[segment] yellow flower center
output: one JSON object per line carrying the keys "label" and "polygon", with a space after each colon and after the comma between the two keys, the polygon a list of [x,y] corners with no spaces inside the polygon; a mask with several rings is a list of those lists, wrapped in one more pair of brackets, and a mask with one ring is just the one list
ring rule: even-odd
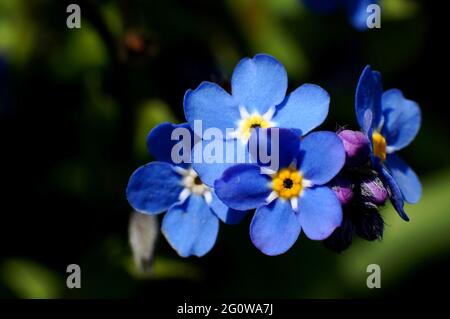
{"label": "yellow flower center", "polygon": [[374,131],[372,135],[373,151],[375,156],[376,156],[382,160],[380,161],[385,161],[386,157],[386,151],[387,145],[386,140],[379,132],[375,131]]}
{"label": "yellow flower center", "polygon": [[250,137],[253,129],[258,128],[267,128],[271,127],[270,122],[262,117],[261,115],[257,114],[253,114],[246,118],[241,121],[240,128],[240,135],[247,141]]}
{"label": "yellow flower center", "polygon": [[286,199],[290,199],[294,197],[298,197],[301,192],[303,187],[302,184],[303,178],[301,174],[297,169],[293,168],[283,168],[277,172],[274,176],[272,180],[272,189],[277,193],[279,197]]}

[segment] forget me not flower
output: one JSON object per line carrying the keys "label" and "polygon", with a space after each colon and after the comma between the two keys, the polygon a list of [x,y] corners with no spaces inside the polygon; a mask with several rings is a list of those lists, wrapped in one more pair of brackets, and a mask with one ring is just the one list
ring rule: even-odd
{"label": "forget me not flower", "polygon": [[371,157],[373,165],[389,188],[391,201],[395,209],[404,220],[409,220],[403,208],[404,202],[415,203],[419,201],[422,191],[420,182],[415,172],[395,153],[410,144],[418,133],[421,122],[421,114],[418,104],[405,98],[400,90],[394,88],[383,93],[380,73],[372,70],[370,66],[366,66],[361,75],[357,88],[355,109],[358,123],[371,142]]}
{"label": "forget me not flower", "polygon": [[[255,246],[267,255],[276,255],[284,253],[295,243],[302,229],[308,238],[315,240],[322,240],[328,237],[342,222],[342,210],[340,202],[335,194],[329,187],[325,186],[343,167],[345,160],[345,151],[341,141],[335,133],[329,132],[317,132],[309,134],[301,142],[296,131],[288,129],[273,128],[267,130],[270,135],[270,130],[279,130],[279,153],[280,169],[276,171],[271,171],[261,164],[239,164],[227,169],[219,179],[214,184],[217,195],[225,204],[234,209],[245,210],[257,208],[250,226],[250,237]],[[252,138],[259,134],[259,130],[252,133]]]}
{"label": "forget me not flower", "polygon": [[367,19],[369,14],[367,11],[367,7],[372,4],[377,4],[379,0],[303,0],[306,6],[313,10],[317,12],[325,13],[329,13],[341,8],[345,9],[350,21],[354,28],[359,30],[363,30],[367,29]]}
{"label": "forget me not flower", "polygon": [[[186,119],[194,131],[194,121],[201,120],[203,129],[214,128],[220,129],[225,136],[224,149],[234,150],[234,154],[246,154],[244,159],[240,161],[235,157],[231,162],[223,163],[201,163],[195,160],[193,166],[207,185],[212,186],[215,180],[220,177],[225,170],[237,163],[250,162],[250,157],[247,152],[247,143],[253,130],[257,128],[263,128],[278,127],[296,129],[305,134],[320,125],[325,119],[328,113],[330,98],[327,92],[319,86],[312,84],[304,84],[286,96],[288,78],[286,71],[282,64],[272,57],[266,54],[256,54],[253,59],[245,58],[240,61],[234,70],[231,81],[231,95],[215,83],[203,82],[194,90],[188,90],[185,95],[184,102],[184,108]],[[203,140],[195,146],[203,148],[209,141]],[[227,129],[235,129],[233,133],[226,135]]]}
{"label": "forget me not flower", "polygon": [[226,223],[238,223],[246,213],[228,208],[219,200],[213,190],[204,184],[193,169],[184,163],[176,165],[172,160],[171,153],[173,146],[178,142],[171,139],[172,132],[177,128],[185,128],[193,136],[187,123],[176,125],[169,123],[164,123],[153,129],[148,136],[147,145],[150,152],[158,160],[138,168],[132,175],[129,181],[126,192],[129,203],[138,212],[151,215],[167,212],[162,221],[162,232],[172,247],[183,257],[194,255],[199,257],[205,255],[214,246],[219,230],[219,218]]}

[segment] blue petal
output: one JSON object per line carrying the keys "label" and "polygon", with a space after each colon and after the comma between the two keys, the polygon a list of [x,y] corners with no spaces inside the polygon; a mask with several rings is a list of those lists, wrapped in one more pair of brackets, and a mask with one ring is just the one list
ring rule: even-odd
{"label": "blue petal", "polygon": [[289,250],[296,241],[297,240],[301,230],[300,223],[289,202],[278,199],[266,206],[263,206],[257,209],[250,225],[250,236],[254,245],[265,254],[272,256],[281,254]]}
{"label": "blue petal", "polygon": [[364,30],[368,28],[367,23],[367,18],[373,13],[367,11],[368,6],[371,4],[376,4],[379,2],[375,0],[346,0],[347,5],[346,5],[351,24],[358,30]]}
{"label": "blue petal", "polygon": [[323,186],[308,188],[304,190],[298,202],[298,216],[300,224],[307,237],[313,240],[322,240],[328,238],[335,229],[341,225],[343,216],[341,205],[336,195],[329,187]]}
{"label": "blue petal", "polygon": [[381,121],[381,106],[382,92],[381,77],[378,72],[373,72],[370,66],[366,66],[361,75],[357,86],[355,100],[355,109],[358,123],[364,132],[368,133],[372,129],[378,128]]}
{"label": "blue petal", "polygon": [[228,207],[218,198],[214,191],[212,191],[212,202],[210,203],[210,207],[212,210],[220,220],[227,224],[237,224],[246,216],[248,212],[246,211],[235,210]]}
{"label": "blue petal", "polygon": [[287,74],[283,65],[274,58],[266,54],[256,54],[253,59],[247,58],[241,60],[234,70],[232,77],[232,94],[250,113],[257,112],[263,115],[270,107],[274,107],[282,102],[285,96],[287,88]]}
{"label": "blue petal", "polygon": [[335,133],[323,131],[321,132],[315,132],[311,133],[303,139],[300,145],[300,152],[298,158],[298,166],[303,175],[304,178],[310,181],[315,185],[321,185],[326,183],[332,179],[340,171],[344,164],[346,156],[342,141]]}
{"label": "blue petal", "polygon": [[[191,148],[194,146],[194,139],[193,134],[188,123],[177,124],[167,123],[162,123],[151,130],[147,137],[147,147],[150,153],[154,156],[156,160],[166,162],[177,165],[186,166],[190,161]],[[172,158],[172,148],[179,142],[180,150],[181,152],[176,154],[176,164]],[[174,133],[177,140],[172,140],[172,133]],[[183,162],[185,163],[180,162],[185,156],[187,161]],[[183,151],[189,152],[184,155]]]}
{"label": "blue petal", "polygon": [[211,141],[203,140],[199,142],[194,146],[192,156],[193,161],[192,165],[194,169],[198,174],[203,182],[209,187],[213,187],[214,181],[220,177],[226,169],[240,163],[250,163],[250,155],[247,149],[247,146],[237,139],[222,140],[218,139],[212,139]]}
{"label": "blue petal", "polygon": [[384,184],[389,188],[389,196],[392,204],[395,209],[401,218],[405,220],[405,221],[409,221],[409,217],[407,215],[404,210],[404,203],[403,196],[400,189],[395,180],[390,174],[384,166],[380,166],[378,170],[382,179]]}
{"label": "blue petal", "polygon": [[162,232],[170,244],[177,252],[180,256],[185,257],[194,255],[200,257],[209,252],[215,244],[219,228],[219,223],[218,219],[209,208],[202,196],[195,195],[191,195],[184,203],[175,205],[169,209],[162,222]]}
{"label": "blue petal", "polygon": [[319,86],[312,84],[304,84],[288,95],[282,104],[277,107],[277,110],[272,120],[275,124],[274,126],[278,127],[299,129],[304,135],[318,126],[326,119],[328,113],[330,101],[330,97],[328,93]]}
{"label": "blue petal", "polygon": [[340,6],[343,4],[343,0],[303,0],[304,4],[310,9],[317,12],[322,13],[329,13],[335,10]]}
{"label": "blue petal", "polygon": [[400,90],[392,89],[385,92],[382,99],[384,123],[382,131],[383,136],[385,137],[388,145],[388,151],[392,152],[393,151],[399,150],[410,144],[417,134],[421,124],[421,113],[418,104],[405,98]]}
{"label": "blue petal", "polygon": [[263,205],[271,192],[270,183],[270,178],[266,175],[260,174],[260,169],[257,165],[249,164],[238,164],[226,170],[220,179],[216,180],[214,187],[217,196],[228,206],[237,210],[249,210]]}
{"label": "blue petal", "polygon": [[271,169],[276,171],[281,168],[289,166],[299,153],[300,139],[300,135],[295,131],[289,129],[275,128],[271,128],[267,129],[257,129],[253,131],[248,143],[249,151],[252,161],[261,166],[270,166]]}
{"label": "blue petal", "polygon": [[398,155],[394,154],[389,154],[387,157],[386,164],[392,176],[395,180],[397,184],[400,189],[402,194],[405,201],[412,204],[417,203],[420,199],[422,193],[422,189],[421,184],[417,175]]}
{"label": "blue petal", "polygon": [[239,105],[234,98],[218,85],[210,82],[202,82],[197,89],[187,91],[184,98],[184,108],[185,116],[191,127],[200,137],[201,135],[194,126],[194,120],[201,120],[202,129],[216,128],[225,133],[226,128],[235,128],[237,122],[240,118]]}
{"label": "blue petal", "polygon": [[127,198],[131,206],[138,212],[149,214],[157,214],[166,210],[177,201],[182,188],[181,181],[181,176],[175,172],[172,165],[164,162],[152,162],[137,169],[130,178],[126,192]]}

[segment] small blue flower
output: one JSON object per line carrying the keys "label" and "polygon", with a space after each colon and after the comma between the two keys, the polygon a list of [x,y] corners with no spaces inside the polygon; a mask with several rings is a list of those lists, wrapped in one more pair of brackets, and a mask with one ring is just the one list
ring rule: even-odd
{"label": "small blue flower", "polygon": [[404,202],[415,203],[419,201],[422,191],[420,182],[415,172],[395,153],[411,143],[417,134],[421,124],[421,113],[418,104],[405,98],[400,90],[392,89],[383,93],[380,73],[372,70],[368,65],[363,71],[357,87],[355,108],[358,123],[371,142],[371,159],[373,165],[389,188],[391,202],[401,217],[405,220],[409,220],[403,208]]}
{"label": "small blue flower", "polygon": [[232,224],[237,223],[245,216],[245,212],[237,211],[226,207],[217,197],[214,191],[203,183],[194,170],[186,164],[175,164],[172,160],[171,153],[174,146],[178,142],[171,139],[172,132],[178,128],[185,128],[191,137],[194,137],[187,123],[176,125],[165,123],[154,128],[147,137],[147,145],[150,153],[158,160],[142,166],[135,171],[130,178],[126,192],[127,198],[131,206],[138,212],[151,215],[167,212],[162,221],[162,232],[172,247],[183,257],[194,255],[199,257],[204,255],[211,250],[215,243],[219,228],[219,217],[223,222]]}
{"label": "small blue flower", "polygon": [[353,26],[355,28],[359,30],[363,30],[367,29],[367,19],[369,15],[367,11],[367,7],[372,4],[378,4],[378,0],[303,0],[304,4],[314,11],[322,13],[329,13],[341,8],[345,9],[349,18],[350,22]]}
{"label": "small blue flower", "polygon": [[[309,134],[301,142],[296,131],[285,129],[273,128],[266,131],[279,130],[279,151],[281,167],[278,171],[272,171],[265,166],[254,164],[239,164],[227,169],[219,179],[214,184],[217,195],[225,204],[234,209],[242,210],[257,209],[250,225],[250,236],[253,244],[265,254],[270,255],[276,255],[284,253],[295,243],[302,229],[308,238],[315,240],[322,240],[328,237],[342,222],[342,210],[340,202],[335,194],[329,187],[325,186],[343,167],[346,155],[341,140],[334,132],[318,132]],[[259,130],[252,133],[252,138],[258,134]]]}
{"label": "small blue flower", "polygon": [[[195,128],[195,121],[201,120],[203,129],[216,128],[222,132],[225,138],[224,148],[235,150],[234,154],[245,154],[245,158],[239,162],[236,158],[228,162],[210,164],[194,161],[193,166],[207,185],[212,186],[215,180],[220,177],[225,170],[237,163],[247,163],[251,161],[247,151],[247,142],[254,128],[262,128],[277,127],[295,129],[305,134],[320,125],[325,119],[328,113],[330,98],[327,92],[317,85],[311,84],[304,84],[286,96],[287,86],[287,74],[283,65],[274,58],[266,54],[256,54],[253,59],[245,58],[239,62],[234,70],[231,81],[231,95],[215,83],[203,82],[194,90],[187,90],[184,99],[184,109],[186,118],[192,129],[200,135]],[[196,146],[204,148],[210,142],[203,140]],[[234,129],[234,132],[227,134],[227,129]]]}

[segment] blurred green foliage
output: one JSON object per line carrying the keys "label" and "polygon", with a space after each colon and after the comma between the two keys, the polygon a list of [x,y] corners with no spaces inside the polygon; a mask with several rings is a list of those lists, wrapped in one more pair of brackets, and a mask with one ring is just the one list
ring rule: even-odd
{"label": "blurred green foliage", "polygon": [[36,29],[34,23],[29,18],[27,14],[28,12],[26,5],[23,1],[5,0],[0,3],[0,52],[4,51],[8,53],[14,63],[18,65],[24,64],[34,45],[36,45],[36,39],[34,30]]}
{"label": "blurred green foliage", "polygon": [[10,259],[4,260],[0,266],[0,272],[2,280],[7,287],[19,298],[44,298],[42,299],[56,298],[60,297],[63,289],[64,281],[62,278],[53,271],[33,261],[18,258],[14,259]]}
{"label": "blurred green foliage", "polygon": [[152,128],[161,123],[168,122],[176,123],[177,121],[172,112],[170,108],[164,101],[158,100],[151,100],[145,101],[138,107],[136,118],[136,125],[135,138],[134,145],[136,154],[141,158],[145,158],[147,156],[148,152],[146,144],[146,139],[148,134]]}

